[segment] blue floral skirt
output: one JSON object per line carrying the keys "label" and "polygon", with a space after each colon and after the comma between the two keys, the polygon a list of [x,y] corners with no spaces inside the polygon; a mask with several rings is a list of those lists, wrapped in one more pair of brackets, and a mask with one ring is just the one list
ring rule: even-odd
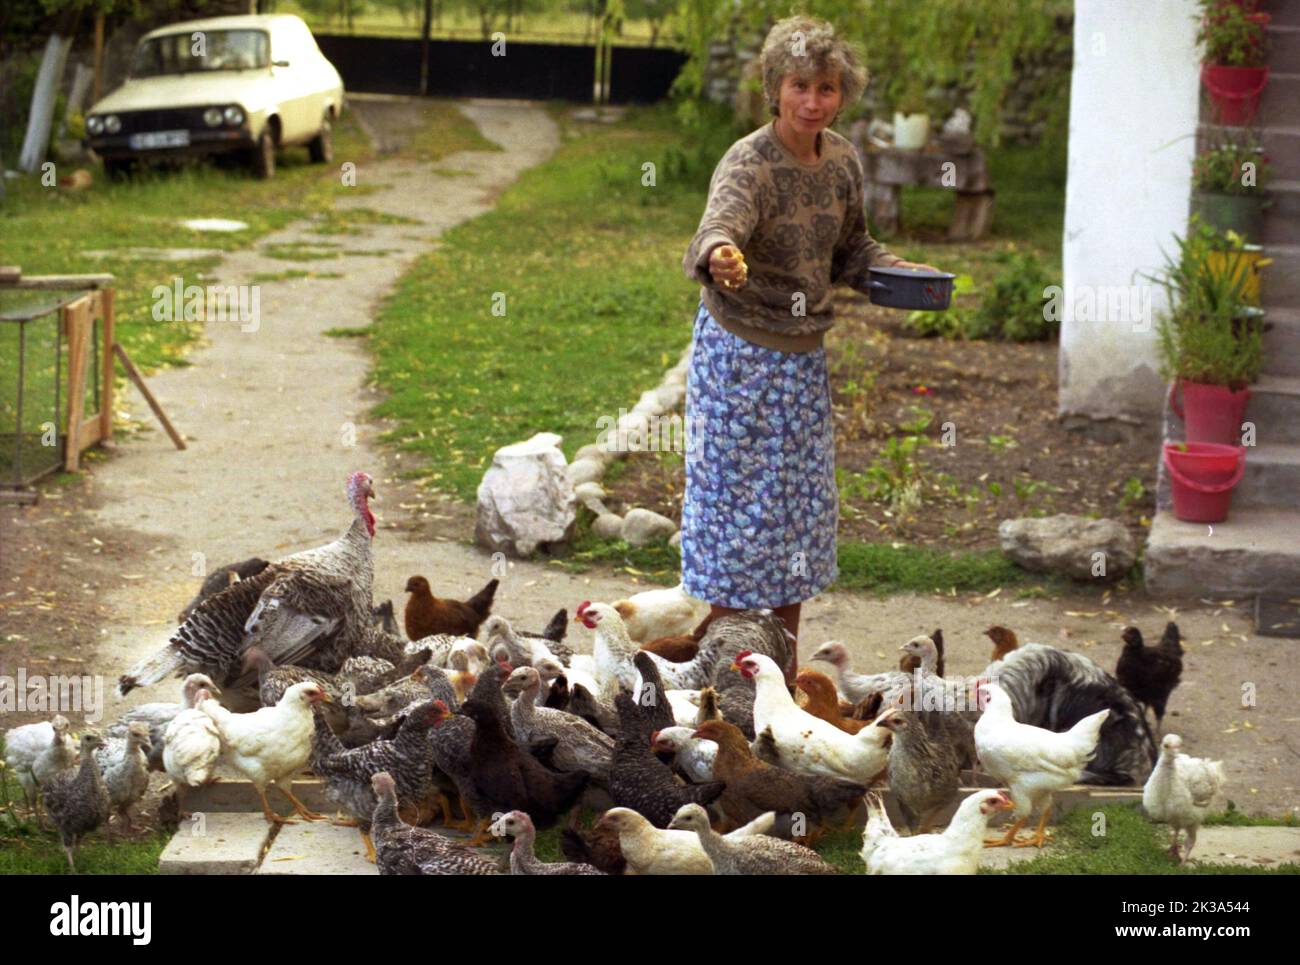
{"label": "blue floral skirt", "polygon": [[779,607],[807,600],[828,587],[837,578],[836,539],[838,511],[830,389],[824,349],[801,353],[788,353],[759,346],[724,330],[701,304],[696,317],[688,376],[686,410],[686,482],[681,531],[682,573],[685,591],[706,602],[734,608]]}

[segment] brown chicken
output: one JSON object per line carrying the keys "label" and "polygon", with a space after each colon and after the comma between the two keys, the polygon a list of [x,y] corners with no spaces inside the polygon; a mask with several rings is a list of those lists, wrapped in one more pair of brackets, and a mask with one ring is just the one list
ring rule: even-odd
{"label": "brown chicken", "polygon": [[713,618],[710,613],[696,628],[691,634],[660,637],[642,644],[640,649],[657,655],[666,660],[677,663],[685,663],[694,659],[698,652],[699,644]]}
{"label": "brown chicken", "polygon": [[[867,790],[864,786],[850,781],[796,773],[771,766],[756,758],[742,732],[727,721],[713,720],[700,724],[693,737],[714,741],[719,746],[714,765],[714,779],[725,782],[725,788],[716,803],[731,828],[738,828],[768,811],[777,813],[776,832],[815,840],[832,820],[851,816]],[[803,816],[803,827],[798,826],[796,816]]]}
{"label": "brown chicken", "polygon": [[813,716],[821,719],[848,733],[856,733],[871,722],[851,719],[844,716],[837,695],[835,685],[830,677],[814,670],[805,668],[800,670],[796,679],[796,685],[807,699],[802,708]]}
{"label": "brown chicken", "polygon": [[480,626],[489,616],[499,581],[494,578],[481,590],[465,602],[434,597],[427,579],[417,575],[408,579],[405,591],[411,594],[404,611],[405,630],[409,640],[417,641],[436,634],[447,634],[471,637],[476,637]]}
{"label": "brown chicken", "polygon": [[1018,637],[1013,631],[1005,627],[994,625],[984,632],[993,641],[994,647],[990,661],[996,661],[1000,660],[1019,647]]}

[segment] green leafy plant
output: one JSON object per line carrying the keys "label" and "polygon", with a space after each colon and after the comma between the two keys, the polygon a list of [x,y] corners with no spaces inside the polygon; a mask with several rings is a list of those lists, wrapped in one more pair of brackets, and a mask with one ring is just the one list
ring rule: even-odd
{"label": "green leafy plant", "polygon": [[[1271,163],[1259,144],[1244,144],[1226,143],[1201,152],[1193,161],[1193,189],[1204,192],[1237,195],[1247,195],[1257,193],[1265,187],[1272,174]],[[1253,179],[1246,178],[1247,170],[1243,165],[1254,164]],[[1247,184],[1248,179],[1254,183]]]}
{"label": "green leafy plant", "polygon": [[1204,63],[1222,66],[1245,67],[1264,67],[1267,55],[1265,23],[1258,15],[1249,13],[1239,4],[1218,0],[1202,0],[1202,15],[1196,41],[1202,47]]}
{"label": "green leafy plant", "polygon": [[1012,249],[997,256],[1004,267],[991,281],[976,311],[973,323],[974,330],[994,332],[1007,341],[1041,341],[1056,337],[1060,321],[1052,319],[1044,309],[1045,290],[1055,283],[1036,254]]}
{"label": "green leafy plant", "polygon": [[[1156,321],[1163,376],[1170,380],[1181,379],[1199,383],[1221,385],[1237,390],[1257,379],[1262,362],[1262,327],[1246,308],[1245,288],[1248,276],[1242,239],[1234,235],[1222,235],[1193,215],[1186,237],[1176,238],[1177,254],[1165,253],[1166,263],[1155,275],[1145,276],[1165,288],[1171,307]],[[1226,257],[1212,258],[1213,252],[1224,252]]]}

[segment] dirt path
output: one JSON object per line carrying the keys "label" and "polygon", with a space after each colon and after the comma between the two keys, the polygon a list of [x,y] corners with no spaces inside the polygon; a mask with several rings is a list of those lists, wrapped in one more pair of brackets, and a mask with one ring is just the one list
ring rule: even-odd
{"label": "dirt path", "polygon": [[[499,101],[468,101],[460,109],[504,152],[467,152],[443,158],[437,168],[470,173],[441,177],[427,166],[387,159],[359,170],[359,180],[389,187],[358,198],[357,205],[420,219],[419,225],[376,226],[344,247],[394,251],[385,258],[358,256],[304,264],[345,274],[345,278],[262,282],[260,328],[247,334],[235,323],[208,325],[208,344],[190,355],[191,366],[158,373],[150,382],[165,408],[191,439],[188,450],[176,453],[160,431],[129,438],[72,493],[27,510],[0,509],[4,557],[0,565],[0,673],[10,673],[25,659],[36,673],[48,658],[82,659],[106,680],[106,696],[121,670],[168,639],[178,611],[197,587],[196,555],[212,567],[258,554],[271,559],[331,540],[349,523],[342,489],[348,472],[366,468],[377,479],[376,599],[392,598],[400,609],[407,576],[424,573],[441,595],[467,596],[491,578],[489,556],[469,543],[473,510],[417,490],[400,479],[401,461],[378,446],[380,427],[364,419],[376,396],[365,386],[370,360],[360,340],[322,337],[327,328],[367,324],[377,303],[418,255],[434,246],[442,230],[481,213],[519,173],[549,156],[559,142],[558,129],[540,106]],[[1300,802],[1300,684],[1295,675],[1294,642],[1255,637],[1245,611],[1195,604],[1177,615],[1189,645],[1183,684],[1173,699],[1166,729],[1180,731],[1192,753],[1224,758],[1232,781],[1231,796],[1244,812],[1282,815]],[[990,647],[980,632],[993,622],[1015,627],[1023,638],[1079,649],[1113,670],[1122,625],[1134,621],[1155,638],[1168,615],[1144,595],[1119,596],[1103,606],[1094,595],[1062,600],[901,596],[880,600],[858,594],[832,593],[806,604],[802,654],[829,638],[844,639],[861,669],[893,666],[899,645],[918,632],[944,628],[952,673],[974,673],[984,668]],[[513,563],[497,595],[497,612],[536,629],[560,606],[624,597],[640,588],[622,574],[572,575],[551,564]],[[245,284],[255,275],[296,266],[262,254],[264,245],[320,242],[300,224],[266,238],[257,249],[231,254],[209,281]],[[133,693],[132,702],[172,698],[170,685]],[[1241,688],[1248,681],[1258,686],[1257,707],[1241,708]],[[149,415],[133,392],[124,401],[142,421]],[[589,649],[590,634],[576,627],[576,644]],[[124,707],[109,697],[109,720]],[[628,385],[627,404],[645,387]]]}

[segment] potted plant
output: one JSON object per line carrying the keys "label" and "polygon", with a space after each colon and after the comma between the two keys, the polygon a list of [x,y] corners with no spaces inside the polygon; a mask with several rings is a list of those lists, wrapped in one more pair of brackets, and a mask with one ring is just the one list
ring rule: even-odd
{"label": "potted plant", "polygon": [[893,121],[895,146],[903,150],[922,150],[929,141],[930,119],[922,80],[913,74],[902,91],[895,99],[895,109]]}
{"label": "potted plant", "polygon": [[1250,12],[1237,3],[1220,0],[1202,0],[1203,14],[1197,40],[1204,50],[1201,78],[1212,99],[1219,122],[1231,126],[1248,125],[1258,110],[1260,94],[1268,79],[1269,70],[1266,64],[1266,27],[1270,19],[1268,14]]}
{"label": "potted plant", "polygon": [[1244,414],[1251,395],[1248,385],[1257,379],[1261,365],[1263,328],[1258,311],[1246,305],[1245,292],[1248,277],[1242,249],[1193,216],[1186,238],[1177,240],[1178,251],[1152,279],[1163,287],[1169,296],[1169,309],[1158,319],[1157,330],[1163,375],[1171,382],[1170,398],[1174,411],[1184,420],[1186,441],[1234,445],[1240,442]]}
{"label": "potted plant", "polygon": [[1263,211],[1269,202],[1265,186],[1271,176],[1271,164],[1258,144],[1228,142],[1201,152],[1193,162],[1193,211],[1206,223],[1220,232],[1235,232],[1249,239],[1259,239],[1262,228]]}

